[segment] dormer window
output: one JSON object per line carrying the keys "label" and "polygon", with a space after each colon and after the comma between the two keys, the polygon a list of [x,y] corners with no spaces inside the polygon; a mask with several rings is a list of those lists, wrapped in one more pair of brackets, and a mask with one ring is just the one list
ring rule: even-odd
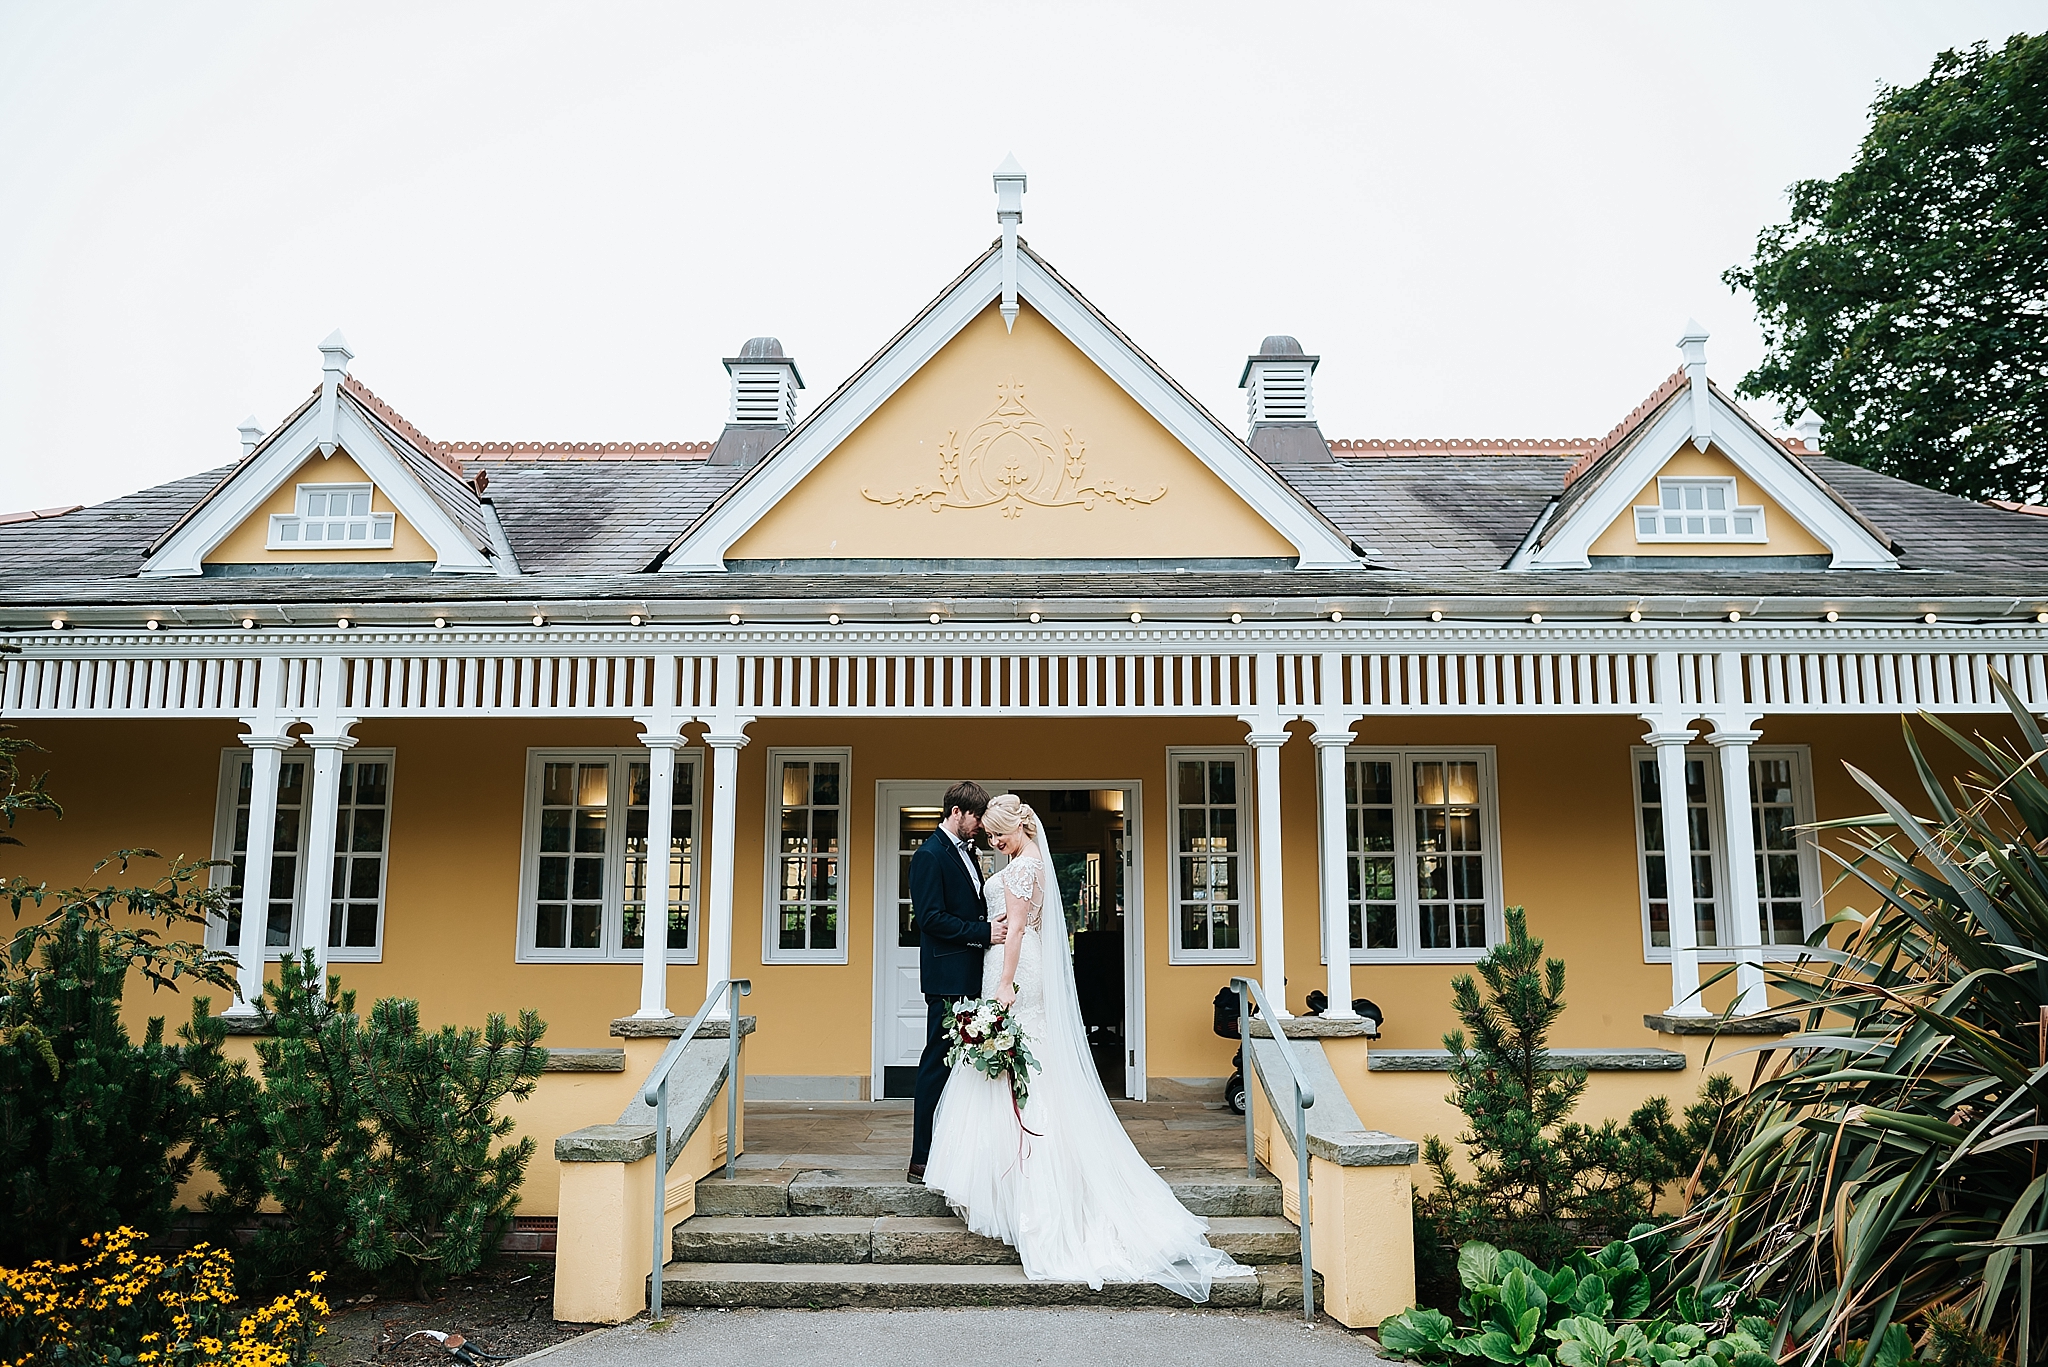
{"label": "dormer window", "polygon": [[270,520],[268,549],[334,549],[389,548],[393,545],[394,513],[372,511],[372,486],[366,483],[298,484],[294,514],[273,514]]}
{"label": "dormer window", "polygon": [[1736,505],[1736,481],[1731,478],[1658,478],[1658,504],[1636,506],[1633,510],[1638,543],[1762,543],[1766,540],[1763,507]]}

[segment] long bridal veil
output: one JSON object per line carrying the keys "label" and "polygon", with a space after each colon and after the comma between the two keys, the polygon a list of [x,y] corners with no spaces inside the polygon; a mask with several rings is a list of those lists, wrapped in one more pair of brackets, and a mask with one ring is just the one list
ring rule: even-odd
{"label": "long bridal veil", "polygon": [[1030,1122],[1044,1137],[1026,1140],[1034,1152],[1019,1217],[1045,1255],[1032,1260],[1052,1269],[1085,1269],[1092,1285],[1107,1280],[1154,1282],[1195,1301],[1207,1301],[1212,1278],[1246,1271],[1205,1241],[1206,1222],[1187,1211],[1138,1152],[1123,1129],[1100,1082],[1081,1013],[1062,899],[1041,817],[1037,846],[1041,867],[1040,933],[1046,1015],[1045,1036],[1036,1052],[1042,1069],[1032,1080]]}

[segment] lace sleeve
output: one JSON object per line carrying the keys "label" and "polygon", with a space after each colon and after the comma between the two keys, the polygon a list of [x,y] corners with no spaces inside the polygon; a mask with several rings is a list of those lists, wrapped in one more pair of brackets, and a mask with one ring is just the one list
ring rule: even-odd
{"label": "lace sleeve", "polygon": [[1008,892],[1029,904],[1036,905],[1040,884],[1040,861],[1034,857],[1025,857],[1010,862],[1005,868],[1002,875],[1004,886]]}

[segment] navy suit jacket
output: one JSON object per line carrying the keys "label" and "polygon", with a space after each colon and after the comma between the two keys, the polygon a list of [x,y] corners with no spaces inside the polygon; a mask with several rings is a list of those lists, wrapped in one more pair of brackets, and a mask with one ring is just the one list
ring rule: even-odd
{"label": "navy suit jacket", "polygon": [[979,879],[970,876],[948,832],[939,828],[912,857],[909,869],[910,896],[915,924],[920,936],[921,991],[932,996],[977,996],[981,990],[983,950],[993,942]]}

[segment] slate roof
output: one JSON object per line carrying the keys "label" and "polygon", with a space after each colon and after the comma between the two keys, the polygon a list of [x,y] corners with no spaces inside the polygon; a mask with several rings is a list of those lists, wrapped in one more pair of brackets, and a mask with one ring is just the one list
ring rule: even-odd
{"label": "slate roof", "polygon": [[817,616],[829,604],[865,604],[869,615],[913,622],[938,606],[969,613],[975,603],[1144,603],[1152,616],[1169,616],[1171,602],[1226,604],[1255,621],[1263,612],[1298,613],[1304,600],[1344,604],[1348,615],[1420,600],[1491,597],[1511,612],[1653,599],[1704,619],[1748,600],[1893,600],[1901,605],[1969,600],[1986,616],[2048,598],[2048,519],[1974,503],[1823,457],[1806,457],[1807,467],[1880,525],[1899,530],[1902,570],[1756,571],[1731,558],[1726,568],[1649,571],[1505,571],[1500,567],[1564,482],[1571,456],[1350,456],[1280,471],[1300,494],[1373,554],[1352,572],[1159,571],[946,573],[910,566],[893,574],[741,573],[704,577],[641,572],[671,539],[738,478],[739,471],[689,459],[471,461],[466,471],[481,472],[522,574],[328,576],[225,575],[173,580],[136,578],[145,548],[232,467],[209,471],[56,517],[0,524],[0,608],[41,611],[102,605],[175,606],[191,621],[227,620],[248,605],[263,605],[287,619],[318,620],[314,605],[341,603],[526,605],[550,601],[698,602],[721,614],[728,605],[813,604],[795,615]]}

